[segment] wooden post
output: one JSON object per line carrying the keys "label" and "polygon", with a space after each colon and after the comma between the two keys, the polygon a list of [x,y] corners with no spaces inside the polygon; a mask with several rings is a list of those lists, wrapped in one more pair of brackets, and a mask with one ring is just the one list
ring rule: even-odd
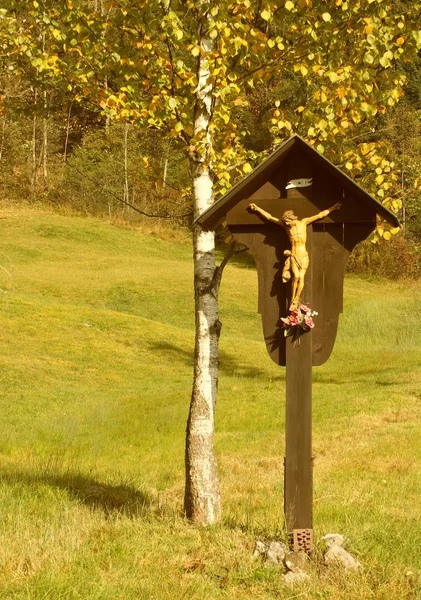
{"label": "wooden post", "polygon": [[[284,484],[284,507],[287,532],[294,550],[312,551],[313,534],[313,488],[312,465],[312,334],[309,332],[302,335],[297,342],[291,337],[286,340],[286,436]],[[307,227],[307,249],[310,259],[310,264],[306,274],[303,299],[311,308],[312,274],[312,224]],[[302,161],[291,163],[289,171],[290,178],[308,178],[312,176],[310,166]],[[288,199],[297,200],[304,195],[309,200],[311,196],[311,187],[288,190]]]}

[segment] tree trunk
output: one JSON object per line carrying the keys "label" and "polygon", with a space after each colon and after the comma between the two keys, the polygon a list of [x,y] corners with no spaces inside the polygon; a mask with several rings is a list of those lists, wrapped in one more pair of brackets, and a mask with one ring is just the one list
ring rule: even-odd
{"label": "tree trunk", "polygon": [[[218,299],[219,281],[214,252],[214,232],[205,231],[198,225],[193,226],[193,236],[195,307],[195,344],[193,386],[186,435],[186,453],[185,457],[186,469],[185,510],[186,516],[195,522],[205,525],[217,522],[221,516],[221,505],[216,456],[214,450],[214,420],[218,377],[219,355],[219,339],[221,326],[218,313]],[[194,192],[194,212],[195,218],[213,203],[213,183],[211,173],[211,155],[212,141],[209,130],[212,107],[212,85],[208,83],[209,73],[207,54],[212,51],[212,41],[203,36],[200,42],[203,52],[198,64],[198,82],[196,104],[195,132],[196,136],[205,135],[207,152],[195,165],[193,184]]]}
{"label": "tree trunk", "polygon": [[130,125],[129,123],[125,123],[124,126],[124,177],[123,196],[124,202],[123,207],[123,211],[128,210],[128,204],[130,200],[129,195],[129,188],[128,165],[128,136]]}
{"label": "tree trunk", "polygon": [[48,189],[48,115],[48,106],[47,91],[44,91],[44,105],[43,128],[43,152],[42,157],[43,171],[44,189]]}
{"label": "tree trunk", "polygon": [[[193,387],[187,428],[186,445],[186,474],[185,511],[188,518],[203,525],[215,523],[221,518],[221,505],[216,456],[214,450],[214,419],[218,377],[219,355],[219,339],[221,326],[218,313],[218,286],[215,280],[216,267],[214,252],[214,232],[203,231],[200,226],[196,225],[193,232],[194,261],[195,313],[195,345]],[[212,182],[207,168],[200,168],[194,182],[196,206],[202,204],[207,195],[212,197]]]}
{"label": "tree trunk", "polygon": [[[36,113],[33,117],[32,130],[32,163],[31,182],[32,194],[34,198],[36,194],[37,178],[37,152],[36,154],[37,148],[37,126]],[[34,93],[34,102],[36,105],[37,99],[37,91],[35,88]]]}
{"label": "tree trunk", "polygon": [[2,162],[3,156],[4,147],[5,143],[6,125],[6,115],[4,115],[2,119],[2,129],[0,147],[0,163]]}
{"label": "tree trunk", "polygon": [[72,100],[69,104],[68,113],[67,112],[66,132],[64,145],[63,158],[64,165],[67,161],[68,146],[70,130],[71,115],[72,105]]}

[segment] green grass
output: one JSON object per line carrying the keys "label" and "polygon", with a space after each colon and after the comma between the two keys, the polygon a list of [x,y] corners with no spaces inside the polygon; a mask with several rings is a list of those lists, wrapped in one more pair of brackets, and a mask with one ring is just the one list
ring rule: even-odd
{"label": "green grass", "polygon": [[151,600],[184,599],[271,600],[277,598],[399,600],[421,598],[421,336],[419,322],[421,284],[346,279],[345,306],[334,351],[329,362],[314,371],[315,534],[340,531],[365,568],[349,578],[314,561],[312,582],[294,590],[286,590],[278,573],[265,569],[251,558],[255,538],[282,535],[282,460],[284,440],[285,372],[270,362],[262,341],[255,270],[229,264],[221,288],[221,318],[223,322],[216,440],[224,507],[224,521],[218,526],[200,530],[182,519],[184,433],[190,395],[193,339],[192,263],[190,245],[111,226],[99,220],[53,214],[46,211],[3,209],[1,265],[12,269],[12,283],[3,271],[0,286],[9,292],[1,296],[0,479],[0,598],[18,600]]}

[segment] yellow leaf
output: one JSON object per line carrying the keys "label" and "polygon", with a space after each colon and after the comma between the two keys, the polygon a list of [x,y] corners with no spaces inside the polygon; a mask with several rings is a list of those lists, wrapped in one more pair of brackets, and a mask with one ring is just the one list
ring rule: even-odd
{"label": "yellow leaf", "polygon": [[305,76],[307,75],[308,71],[308,69],[303,65],[301,65],[300,70],[302,75]]}
{"label": "yellow leaf", "polygon": [[396,41],[397,44],[399,45],[403,45],[405,41],[405,38],[403,37],[399,37]]}
{"label": "yellow leaf", "polygon": [[294,7],[294,3],[292,1],[288,0],[285,4],[285,8],[289,11],[291,11]]}
{"label": "yellow leaf", "polygon": [[191,54],[196,57],[199,56],[200,52],[200,47],[198,46],[194,46],[191,50]]}
{"label": "yellow leaf", "polygon": [[300,106],[297,108],[297,112],[300,113],[304,111],[305,109],[305,107],[304,106]]}
{"label": "yellow leaf", "polygon": [[247,174],[248,173],[250,173],[253,169],[250,163],[245,163],[242,167],[243,172]]}
{"label": "yellow leaf", "polygon": [[383,238],[386,240],[390,240],[392,238],[392,234],[388,231],[385,231],[383,235]]}
{"label": "yellow leaf", "polygon": [[267,41],[267,45],[270,47],[268,48],[273,48],[275,45],[275,41],[273,39],[270,39]]}
{"label": "yellow leaf", "polygon": [[347,170],[351,170],[353,168],[353,164],[351,162],[347,162],[345,165],[345,167]]}
{"label": "yellow leaf", "polygon": [[269,21],[271,17],[271,12],[265,9],[260,14],[260,15],[265,21]]}
{"label": "yellow leaf", "polygon": [[322,14],[322,19],[326,22],[330,21],[331,20],[331,16],[330,13],[326,12]]}
{"label": "yellow leaf", "polygon": [[395,227],[390,230],[393,235],[397,234],[400,231],[400,227]]}

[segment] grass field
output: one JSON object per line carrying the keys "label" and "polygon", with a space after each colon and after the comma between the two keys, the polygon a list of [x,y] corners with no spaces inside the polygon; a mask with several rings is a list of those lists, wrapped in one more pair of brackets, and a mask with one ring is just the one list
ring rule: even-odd
{"label": "grass field", "polygon": [[18,600],[158,600],[207,599],[412,600],[421,597],[421,284],[347,279],[338,339],[331,359],[314,373],[315,535],[338,531],[347,537],[348,547],[364,565],[362,571],[351,576],[325,569],[316,556],[311,582],[292,590],[284,585],[278,572],[266,569],[251,557],[255,539],[282,537],[282,462],[284,439],[284,370],[271,363],[262,341],[255,271],[239,265],[227,267],[221,287],[221,317],[223,324],[216,441],[224,506],[223,524],[200,530],[182,519],[184,432],[190,395],[193,336],[191,245],[112,226],[98,220],[27,209],[2,209],[1,264],[12,273],[1,272],[0,285],[8,293],[0,296],[1,346],[0,435],[0,598]]}

